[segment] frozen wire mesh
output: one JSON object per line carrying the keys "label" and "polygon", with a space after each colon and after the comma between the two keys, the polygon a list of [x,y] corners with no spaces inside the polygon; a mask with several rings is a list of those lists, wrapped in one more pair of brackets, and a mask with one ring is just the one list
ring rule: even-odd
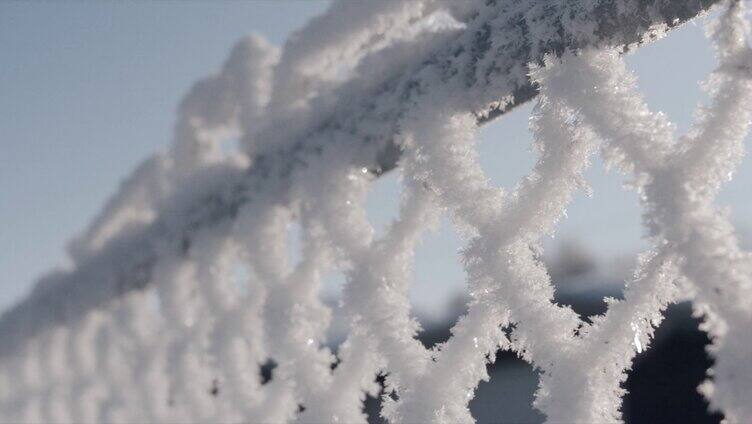
{"label": "frozen wire mesh", "polygon": [[[713,197],[739,164],[752,112],[752,63],[742,2],[732,2],[709,33],[717,48],[718,67],[708,79],[710,104],[700,107],[694,127],[679,139],[665,116],[649,111],[619,55],[708,9],[715,1],[442,2],[426,0],[405,2],[335,2],[327,13],[313,20],[279,51],[256,36],[240,41],[219,73],[196,83],[182,102],[171,149],[148,160],[125,182],[86,232],[69,246],[74,269],[45,276],[29,298],[4,315],[0,323],[0,420],[34,422],[208,422],[364,422],[363,396],[377,393],[376,374],[386,374],[382,415],[394,422],[473,422],[467,405],[498,348],[514,350],[542,373],[535,404],[552,422],[611,422],[620,420],[621,386],[635,354],[648,347],[666,306],[690,298],[711,338],[715,364],[701,391],[729,422],[750,420],[752,383],[752,256],[740,248],[728,218],[713,206]],[[643,254],[623,301],[611,300],[607,312],[588,323],[567,307],[554,304],[551,280],[537,255],[540,236],[552,233],[573,193],[587,185],[581,173],[596,152],[634,180],[653,249]],[[447,212],[467,243],[462,254],[471,296],[468,313],[459,320],[447,342],[428,350],[416,339],[419,324],[408,314],[412,256],[422,233]],[[492,186],[478,164],[473,135],[477,126],[532,98],[536,103],[531,123],[538,160],[530,174],[511,190]],[[399,216],[379,238],[366,218],[364,202],[371,181],[388,171],[402,173],[403,190]],[[322,344],[332,313],[318,296],[322,275],[333,269],[347,276],[342,298],[349,334],[335,354]],[[301,260],[291,265],[286,250],[288,226],[295,222],[301,226]],[[220,144],[225,137],[238,137],[242,151],[225,155]],[[263,382],[258,368],[272,359],[276,365],[273,380]]]}

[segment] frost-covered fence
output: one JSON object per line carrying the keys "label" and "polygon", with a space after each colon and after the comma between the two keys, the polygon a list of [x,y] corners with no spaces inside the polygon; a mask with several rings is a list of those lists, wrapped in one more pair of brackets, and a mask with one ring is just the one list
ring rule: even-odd
{"label": "frost-covered fence", "polygon": [[[713,340],[714,369],[701,391],[733,422],[752,418],[748,395],[752,388],[752,257],[739,248],[728,218],[713,207],[713,196],[739,163],[752,111],[752,61],[741,2],[732,2],[712,33],[720,64],[707,83],[713,101],[699,110],[694,128],[680,139],[664,116],[649,112],[619,54],[706,10],[715,1],[487,1],[452,3],[425,1],[372,3],[338,2],[290,39],[281,52],[254,36],[237,45],[220,73],[197,83],[183,101],[170,150],[149,159],[126,181],[85,234],[69,246],[75,268],[46,276],[30,296],[0,320],[0,420],[5,421],[136,421],[363,422],[362,397],[377,390],[375,375],[387,374],[383,415],[394,422],[472,421],[467,405],[497,348],[513,349],[542,373],[535,405],[553,422],[608,422],[620,419],[621,383],[635,353],[647,347],[665,306],[678,300],[691,300]],[[573,192],[587,185],[580,174],[597,151],[619,170],[631,176],[644,208],[645,225],[655,248],[644,254],[622,301],[611,300],[608,312],[587,324],[569,308],[554,304],[551,282],[539,258],[538,238],[553,231]],[[443,213],[450,213],[466,244],[462,254],[471,296],[468,314],[457,323],[448,342],[428,351],[415,337],[419,326],[410,316],[407,296],[413,252],[422,234]],[[491,186],[477,163],[472,131],[481,123],[537,96],[531,128],[539,158],[531,174],[509,191]],[[381,238],[376,238],[362,206],[371,180],[396,167],[403,177],[401,213]],[[332,311],[318,299],[321,276],[335,269],[347,276],[342,299],[351,331],[335,354],[322,344]],[[286,251],[287,227],[294,221],[302,227],[302,260],[291,265]],[[269,383],[260,381],[259,366],[271,359],[278,364]],[[223,140],[239,138],[241,151],[224,154]]]}

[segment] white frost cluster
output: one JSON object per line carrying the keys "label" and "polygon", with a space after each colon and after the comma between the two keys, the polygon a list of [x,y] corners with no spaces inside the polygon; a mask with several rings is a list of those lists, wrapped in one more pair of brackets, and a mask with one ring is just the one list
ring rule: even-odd
{"label": "white frost cluster", "polygon": [[[471,65],[476,73],[456,76],[451,64],[415,51],[432,51],[452,37],[470,41],[478,33],[462,35],[473,19],[486,19],[490,28],[503,28],[503,13],[490,2],[447,3],[427,0],[404,2],[335,2],[330,10],[294,35],[281,52],[255,36],[240,42],[219,74],[198,82],[182,102],[172,146],[137,169],[84,235],[70,245],[75,270],[46,277],[26,304],[2,319],[0,334],[7,343],[0,350],[0,422],[366,422],[362,407],[366,394],[378,394],[377,374],[386,375],[382,415],[392,422],[474,422],[467,405],[499,348],[515,351],[542,373],[534,405],[552,422],[619,422],[622,386],[634,355],[646,348],[669,303],[690,299],[713,343],[710,351],[716,363],[700,390],[730,423],[752,420],[752,255],[740,249],[727,215],[713,206],[713,198],[743,157],[743,140],[752,121],[752,60],[742,2],[733,2],[709,33],[717,47],[718,67],[706,83],[712,101],[698,110],[693,130],[678,139],[665,116],[649,111],[620,55],[611,46],[565,53],[531,66],[530,77],[539,89],[531,124],[538,161],[529,175],[509,190],[492,186],[479,165],[473,137],[479,117],[466,81],[481,83],[483,70],[499,66],[487,55]],[[622,301],[610,299],[608,311],[587,323],[568,307],[553,303],[554,290],[540,255],[540,237],[553,233],[575,191],[588,187],[581,174],[598,151],[612,165],[629,176],[642,201],[644,222],[654,248],[643,254]],[[411,317],[408,297],[414,251],[421,237],[447,212],[466,243],[461,253],[471,297],[468,313],[457,322],[448,341],[428,350],[416,339],[420,325]],[[399,216],[378,239],[363,206],[372,180],[382,171],[363,158],[372,148],[357,143],[346,122],[326,120],[329,115],[353,116],[365,135],[394,130],[403,189]],[[393,116],[395,98],[385,93],[363,107],[371,115],[397,118],[388,129],[345,112],[362,107],[352,101],[390,68],[416,69],[411,80],[385,79],[383,85],[421,93]],[[341,300],[349,328],[348,337],[335,353],[324,343],[332,312],[319,298],[322,277],[333,270],[347,276]],[[301,260],[290,264],[288,230],[295,222],[301,226]],[[572,17],[562,24],[576,41],[590,37],[595,30]],[[62,287],[71,296],[50,313],[39,298]],[[222,142],[238,137],[242,151],[223,155]],[[270,361],[276,364],[270,381],[263,381],[259,368]],[[541,41],[552,37],[544,23],[530,29]],[[471,59],[473,52],[455,49],[448,56]],[[138,282],[124,288],[122,275]],[[125,268],[125,263],[138,263],[137,272]],[[289,168],[282,159],[304,164]],[[510,96],[495,106],[504,110]],[[540,10],[530,9],[530,23]]]}

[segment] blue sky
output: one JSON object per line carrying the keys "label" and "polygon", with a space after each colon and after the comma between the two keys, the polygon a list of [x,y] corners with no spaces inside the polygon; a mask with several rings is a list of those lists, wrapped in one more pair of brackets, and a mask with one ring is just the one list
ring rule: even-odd
{"label": "blue sky", "polygon": [[[325,1],[256,2],[90,2],[42,3],[0,2],[0,214],[0,311],[19,299],[40,275],[65,261],[64,245],[72,236],[82,231],[117,185],[145,156],[169,144],[178,100],[195,80],[217,70],[236,40],[254,31],[280,46],[290,32],[327,7]],[[713,59],[701,27],[691,24],[628,57],[629,65],[638,72],[649,103],[673,118],[681,130],[687,128],[695,105],[702,98],[696,83],[713,68]],[[580,239],[604,261],[635,253],[644,247],[635,195],[620,188],[620,177],[605,173],[597,159],[588,173],[594,192],[592,198],[578,195],[555,239],[545,243],[554,252],[560,239]],[[480,131],[482,164],[495,182],[510,186],[533,165],[527,123],[528,105]],[[462,271],[453,256],[460,245],[446,224],[437,234],[430,235],[417,255],[415,300],[426,307],[440,303],[462,282]],[[736,179],[723,191],[719,203],[734,207],[733,219],[744,233],[752,229],[752,165],[748,159],[742,165]],[[377,183],[369,202],[369,215],[381,226],[396,212],[397,178],[389,177]]]}

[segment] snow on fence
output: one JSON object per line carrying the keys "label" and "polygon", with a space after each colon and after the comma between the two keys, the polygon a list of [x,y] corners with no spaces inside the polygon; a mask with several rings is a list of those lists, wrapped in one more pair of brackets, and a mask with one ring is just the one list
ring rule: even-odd
{"label": "snow on fence", "polygon": [[[634,0],[424,2],[338,2],[292,37],[280,52],[256,36],[243,40],[233,50],[220,73],[198,82],[182,101],[172,146],[143,163],[123,185],[86,232],[69,246],[74,268],[44,277],[29,297],[0,319],[0,421],[55,422],[125,421],[364,422],[362,403],[366,393],[377,394],[376,374],[386,374],[382,415],[394,422],[472,422],[468,405],[498,347],[515,351],[542,373],[534,405],[552,422],[610,422],[620,420],[621,386],[635,354],[646,349],[668,303],[690,299],[711,338],[715,364],[701,391],[732,423],[752,418],[748,395],[752,390],[752,256],[740,249],[727,215],[713,207],[713,198],[740,161],[752,111],[752,62],[742,2],[731,2],[710,34],[717,47],[718,67],[707,82],[711,103],[699,108],[694,128],[679,139],[665,116],[649,111],[619,55],[706,11],[716,1]],[[597,151],[617,170],[631,176],[644,210],[644,221],[653,249],[643,254],[623,300],[610,300],[607,313],[588,322],[553,301],[553,287],[539,256],[539,238],[553,231],[574,191],[588,187],[581,173]],[[428,350],[416,339],[419,324],[408,314],[411,259],[421,234],[447,212],[467,244],[461,253],[472,300],[447,342]],[[530,174],[510,190],[491,186],[478,164],[472,135],[477,126],[535,97],[536,105],[531,121],[538,160]],[[394,169],[402,174],[401,214],[378,239],[364,212],[364,198],[375,177]],[[334,354],[323,342],[332,314],[318,296],[322,275],[334,269],[347,276],[341,299],[349,324],[349,336]],[[291,265],[286,251],[287,227],[295,221],[302,227],[302,259]],[[271,359],[277,363],[272,380],[261,382],[259,367]],[[238,138],[241,152],[223,153],[222,141]]]}

